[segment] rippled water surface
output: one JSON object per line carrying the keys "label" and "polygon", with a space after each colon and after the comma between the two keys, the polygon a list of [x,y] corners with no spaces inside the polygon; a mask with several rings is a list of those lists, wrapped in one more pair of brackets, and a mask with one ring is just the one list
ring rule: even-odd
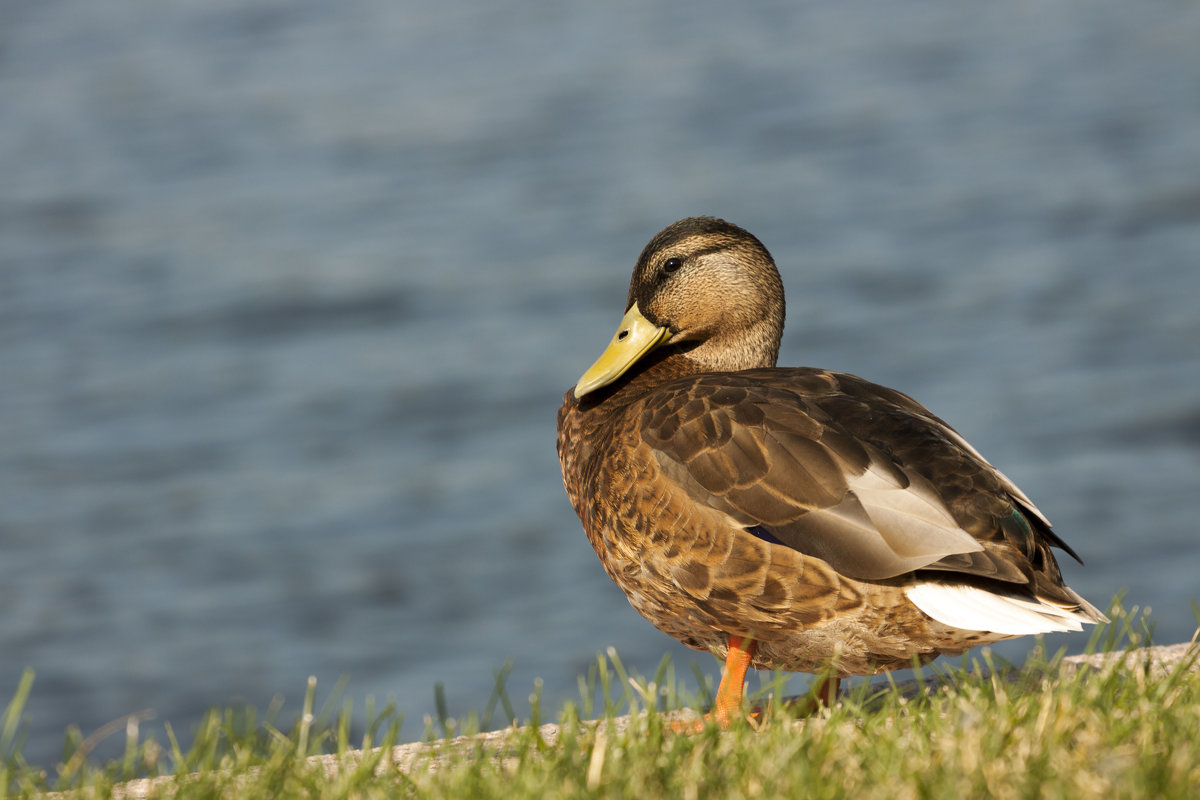
{"label": "rippled water surface", "polygon": [[1154,606],[1160,641],[1185,640],[1195,626],[1200,491],[1200,7],[1189,4],[1019,2],[971,9],[950,2],[805,4],[596,5],[352,2],[7,2],[0,28],[0,698],[27,666],[36,669],[27,757],[52,761],[68,723],[87,731],[143,707],[185,731],[212,705],[300,698],[310,673],[326,687],[345,674],[351,698],[395,696],[415,738],[440,680],[456,715],[486,703],[494,669],[511,657],[516,699],[540,676],[550,702],[574,695],[576,676],[609,644],[640,672],[652,671],[665,651],[714,673],[714,661],[676,646],[635,615],[602,571],[563,495],[553,444],[558,399],[612,335],[634,257],[654,232],[682,215],[717,214],[751,229],[776,255],[789,292],[783,362],[848,370],[910,392],[955,425],[1032,496],[1088,565],[1063,564],[1072,585],[1101,605],[1125,588],[1128,603]]}

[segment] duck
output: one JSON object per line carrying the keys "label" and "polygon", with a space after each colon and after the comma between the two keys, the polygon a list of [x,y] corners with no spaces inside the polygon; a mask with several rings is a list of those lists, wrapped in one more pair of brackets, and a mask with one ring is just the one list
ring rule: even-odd
{"label": "duck", "polygon": [[724,660],[724,669],[708,719],[726,727],[741,715],[746,674],[750,668],[806,672],[824,676],[813,696],[833,703],[841,679],[914,666],[977,646],[1024,635],[1081,630],[1083,625],[1109,621],[1105,615],[1066,585],[1052,547],[1080,560],[1028,497],[948,424],[906,394],[848,374],[817,368],[776,366],[786,313],[782,279],[767,248],[748,231],[716,217],[692,217],[670,224],[648,242],[634,266],[622,319],[606,350],[566,393],[558,414],[557,445],[565,491],[600,562],[635,610],[658,629],[686,645]]}

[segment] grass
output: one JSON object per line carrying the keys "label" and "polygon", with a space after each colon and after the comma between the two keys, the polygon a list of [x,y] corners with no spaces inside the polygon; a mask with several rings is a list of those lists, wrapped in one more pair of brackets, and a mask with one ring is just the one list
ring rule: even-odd
{"label": "grass", "polygon": [[[444,716],[426,721],[428,744],[398,769],[389,758],[400,718],[393,708],[370,710],[362,739],[351,742],[350,704],[315,709],[315,684],[310,682],[301,715],[287,731],[280,730],[277,706],[261,720],[251,711],[212,711],[194,733],[194,743],[184,752],[169,726],[166,745],[138,736],[136,724],[127,726],[125,755],[109,763],[91,763],[79,734],[68,737],[68,756],[49,772],[25,763],[20,754],[20,718],[33,676],[25,675],[0,722],[0,798],[66,790],[83,796],[260,797],[376,798],[779,797],[885,799],[961,797],[1030,798],[1200,797],[1200,679],[1194,656],[1169,669],[1156,669],[1138,653],[1095,669],[1066,670],[1038,650],[1020,667],[992,664],[985,653],[924,672],[938,676],[937,688],[903,690],[894,684],[861,684],[816,716],[794,721],[779,702],[782,676],[767,678],[757,700],[766,707],[761,722],[687,736],[671,733],[669,721],[677,708],[701,706],[707,686],[692,694],[665,661],[652,678],[628,675],[614,652],[600,658],[581,683],[581,697],[552,714],[559,728],[537,727],[542,715],[535,689],[530,717],[499,736],[436,744],[435,737],[479,730],[498,706],[512,716],[501,669],[495,694],[484,715],[459,722]],[[1145,641],[1145,618],[1119,613],[1092,637],[1092,650],[1113,653]],[[120,781],[155,775],[171,776],[159,782],[121,786]],[[634,714],[623,727],[617,717]]]}

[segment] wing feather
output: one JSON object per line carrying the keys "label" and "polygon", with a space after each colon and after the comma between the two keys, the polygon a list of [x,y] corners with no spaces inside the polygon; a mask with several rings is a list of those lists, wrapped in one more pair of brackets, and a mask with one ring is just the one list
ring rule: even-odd
{"label": "wing feather", "polygon": [[808,555],[821,558],[842,574],[861,579],[884,579],[923,569],[985,577],[1018,584],[1030,583],[1031,559],[1049,545],[1027,523],[1018,536],[997,521],[1028,510],[1038,528],[1050,529],[1028,499],[943,422],[905,395],[846,375],[799,369],[760,371],[683,379],[660,389],[654,409],[646,409],[639,429],[664,474],[696,501],[723,512],[740,525]]}

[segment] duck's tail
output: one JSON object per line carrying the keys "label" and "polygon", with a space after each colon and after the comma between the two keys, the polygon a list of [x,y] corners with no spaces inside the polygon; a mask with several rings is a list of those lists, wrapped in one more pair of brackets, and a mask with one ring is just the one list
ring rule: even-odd
{"label": "duck's tail", "polygon": [[924,581],[905,589],[908,599],[927,615],[938,621],[955,628],[1013,636],[1065,631],[1081,631],[1083,625],[1110,621],[1103,613],[1067,586],[1060,588],[1070,602],[965,584]]}

